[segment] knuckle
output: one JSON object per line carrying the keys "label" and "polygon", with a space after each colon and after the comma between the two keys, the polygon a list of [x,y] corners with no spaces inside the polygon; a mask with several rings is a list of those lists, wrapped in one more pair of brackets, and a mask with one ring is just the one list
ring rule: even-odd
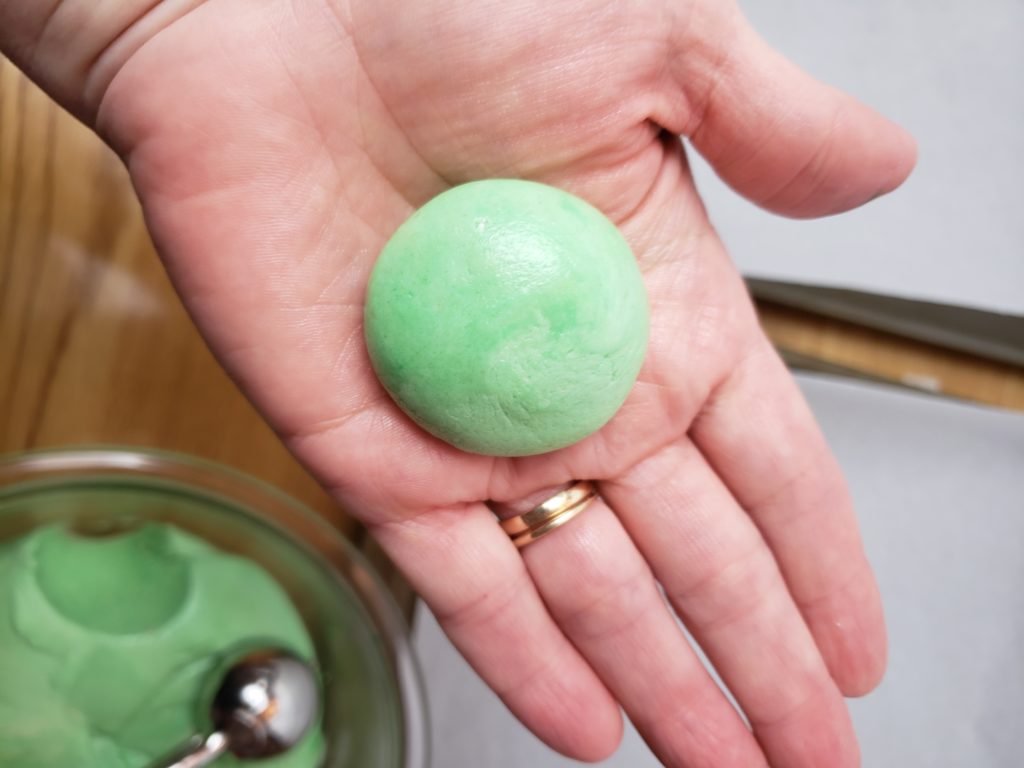
{"label": "knuckle", "polygon": [[560,623],[568,634],[578,641],[607,640],[642,625],[643,617],[654,608],[661,605],[650,571],[637,567],[624,577],[614,580],[592,574],[581,574],[587,582],[587,575],[596,577],[589,581],[591,587],[584,595],[577,594],[554,608]]}
{"label": "knuckle", "polygon": [[759,544],[727,561],[713,562],[701,573],[687,583],[673,585],[668,592],[669,599],[695,630],[706,633],[731,625],[763,609],[772,600],[772,594],[779,585],[779,578],[773,558],[764,546]]}

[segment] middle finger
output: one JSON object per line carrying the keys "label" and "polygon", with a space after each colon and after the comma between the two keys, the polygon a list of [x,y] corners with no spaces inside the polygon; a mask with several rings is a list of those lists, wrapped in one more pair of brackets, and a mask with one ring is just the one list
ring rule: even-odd
{"label": "middle finger", "polygon": [[[746,725],[705,670],[668,609],[648,567],[615,515],[599,498],[577,518],[521,550],[528,570],[552,615],[616,698],[644,738],[667,767],[720,768],[766,765],[764,757]],[[497,507],[501,518],[529,510],[530,503],[524,508]]]}
{"label": "middle finger", "polygon": [[693,444],[685,438],[637,464],[619,480],[602,484],[602,490],[616,509],[633,540],[646,557],[673,604],[738,701],[771,763],[796,768],[845,768],[859,764],[858,750],[846,706],[785,584],[771,552],[755,526]]}

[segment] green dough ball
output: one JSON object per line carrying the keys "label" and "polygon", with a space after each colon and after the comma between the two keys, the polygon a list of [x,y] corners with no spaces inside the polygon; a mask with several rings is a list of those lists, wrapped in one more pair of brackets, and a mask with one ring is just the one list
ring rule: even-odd
{"label": "green dough ball", "polygon": [[486,180],[455,187],[430,201],[401,225],[383,249],[370,280],[365,311],[365,333],[371,359],[380,380],[399,406],[424,429],[463,450],[497,456],[532,455],[565,447],[600,429],[622,405],[641,367],[648,337],[648,309],[642,278],[630,248],[616,227],[595,208],[568,193],[537,183],[515,180]]}

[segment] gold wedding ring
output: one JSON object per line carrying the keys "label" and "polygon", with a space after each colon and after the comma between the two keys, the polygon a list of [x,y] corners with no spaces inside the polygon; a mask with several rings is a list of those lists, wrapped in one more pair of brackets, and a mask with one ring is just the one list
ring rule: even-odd
{"label": "gold wedding ring", "polygon": [[528,512],[499,522],[502,528],[510,537],[515,545],[520,549],[567,523],[585,509],[597,496],[597,489],[591,481],[578,481],[568,488],[548,499]]}

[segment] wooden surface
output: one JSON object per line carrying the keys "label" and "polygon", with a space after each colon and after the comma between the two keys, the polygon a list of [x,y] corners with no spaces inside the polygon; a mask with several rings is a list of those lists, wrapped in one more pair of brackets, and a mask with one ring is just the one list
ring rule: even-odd
{"label": "wooden surface", "polygon": [[[299,467],[213,359],[175,297],[148,238],[123,166],[95,136],[59,109],[9,64],[0,59],[0,451],[95,442],[147,445],[188,452],[229,464],[276,484],[325,515],[353,538],[361,532]],[[1024,410],[1024,375],[1021,371],[779,307],[763,306],[763,318],[770,335],[787,352],[887,379],[910,381],[962,397]]]}
{"label": "wooden surface", "polygon": [[761,302],[759,308],[762,323],[776,346],[791,365],[881,380],[923,391],[1024,412],[1024,369],[893,335],[776,304]]}
{"label": "wooden surface", "polygon": [[151,245],[124,167],[112,152],[87,129],[57,107],[8,63],[0,58],[0,451],[97,442],[153,446],[196,454],[250,472],[288,491],[352,534],[357,529],[293,459],[215,361],[176,298]]}

